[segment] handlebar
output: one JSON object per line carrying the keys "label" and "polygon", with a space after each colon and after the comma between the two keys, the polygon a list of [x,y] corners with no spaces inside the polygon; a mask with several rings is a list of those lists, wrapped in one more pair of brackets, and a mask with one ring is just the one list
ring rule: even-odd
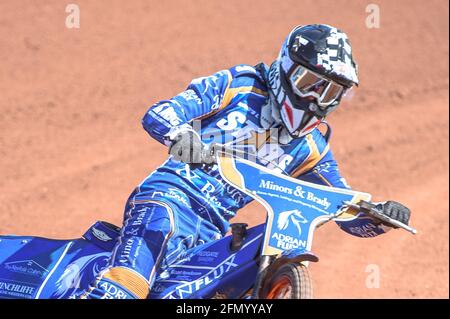
{"label": "handlebar", "polygon": [[396,227],[401,228],[413,234],[417,234],[417,230],[397,220],[385,215],[381,211],[377,209],[375,205],[369,202],[365,201],[361,201],[357,204],[349,202],[343,202],[347,206],[353,208],[366,214],[376,219],[384,222],[388,224]]}
{"label": "handlebar", "polygon": [[[381,211],[377,209],[375,205],[369,202],[365,201],[361,201],[357,204],[349,202],[344,202],[344,205],[348,206],[364,213],[376,219],[395,227],[401,228],[413,234],[417,234],[417,230],[401,222],[386,215]],[[226,145],[215,143],[213,143],[203,150],[202,155],[202,159],[203,163],[217,163],[216,156],[217,152],[222,152],[226,154],[230,154],[235,157],[239,157],[243,158],[247,157],[252,157],[257,158],[257,155],[252,153],[247,152],[234,148],[227,147]]]}

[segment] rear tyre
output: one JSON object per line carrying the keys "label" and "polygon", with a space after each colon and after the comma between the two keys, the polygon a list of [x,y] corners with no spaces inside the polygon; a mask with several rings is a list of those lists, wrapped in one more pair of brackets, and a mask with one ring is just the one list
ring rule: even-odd
{"label": "rear tyre", "polygon": [[313,297],[312,281],[308,269],[303,264],[297,263],[289,263],[279,268],[275,273],[263,287],[261,298],[266,299],[312,299]]}

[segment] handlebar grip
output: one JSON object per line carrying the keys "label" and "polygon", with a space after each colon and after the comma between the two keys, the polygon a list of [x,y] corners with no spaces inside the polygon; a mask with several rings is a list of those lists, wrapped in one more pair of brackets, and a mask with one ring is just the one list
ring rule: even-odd
{"label": "handlebar grip", "polygon": [[366,201],[361,201],[357,204],[347,202],[343,203],[350,207],[354,208],[376,219],[384,222],[388,224],[396,227],[401,228],[413,234],[417,234],[417,230],[403,223],[384,214],[378,210],[374,204]]}

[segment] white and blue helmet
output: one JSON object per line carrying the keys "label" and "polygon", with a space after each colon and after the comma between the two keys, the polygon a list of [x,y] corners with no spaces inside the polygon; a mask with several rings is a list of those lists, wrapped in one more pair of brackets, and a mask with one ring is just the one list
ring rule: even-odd
{"label": "white and blue helmet", "polygon": [[292,136],[297,137],[307,134],[318,125],[323,118],[337,107],[343,95],[354,85],[358,85],[357,66],[352,56],[352,49],[347,35],[338,29],[327,25],[317,24],[311,25],[299,26],[293,29],[283,44],[278,57],[269,70],[268,78],[272,96],[275,103],[280,112],[281,121]]}

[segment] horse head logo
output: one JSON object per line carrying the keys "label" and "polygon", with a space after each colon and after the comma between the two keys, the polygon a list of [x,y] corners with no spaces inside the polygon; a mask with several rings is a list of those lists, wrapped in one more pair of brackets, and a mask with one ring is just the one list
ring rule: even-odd
{"label": "horse head logo", "polygon": [[279,230],[286,230],[288,227],[290,222],[292,222],[297,228],[299,237],[301,234],[301,227],[300,223],[307,223],[307,220],[302,214],[299,210],[295,209],[294,210],[286,211],[280,213],[277,222],[277,226]]}

